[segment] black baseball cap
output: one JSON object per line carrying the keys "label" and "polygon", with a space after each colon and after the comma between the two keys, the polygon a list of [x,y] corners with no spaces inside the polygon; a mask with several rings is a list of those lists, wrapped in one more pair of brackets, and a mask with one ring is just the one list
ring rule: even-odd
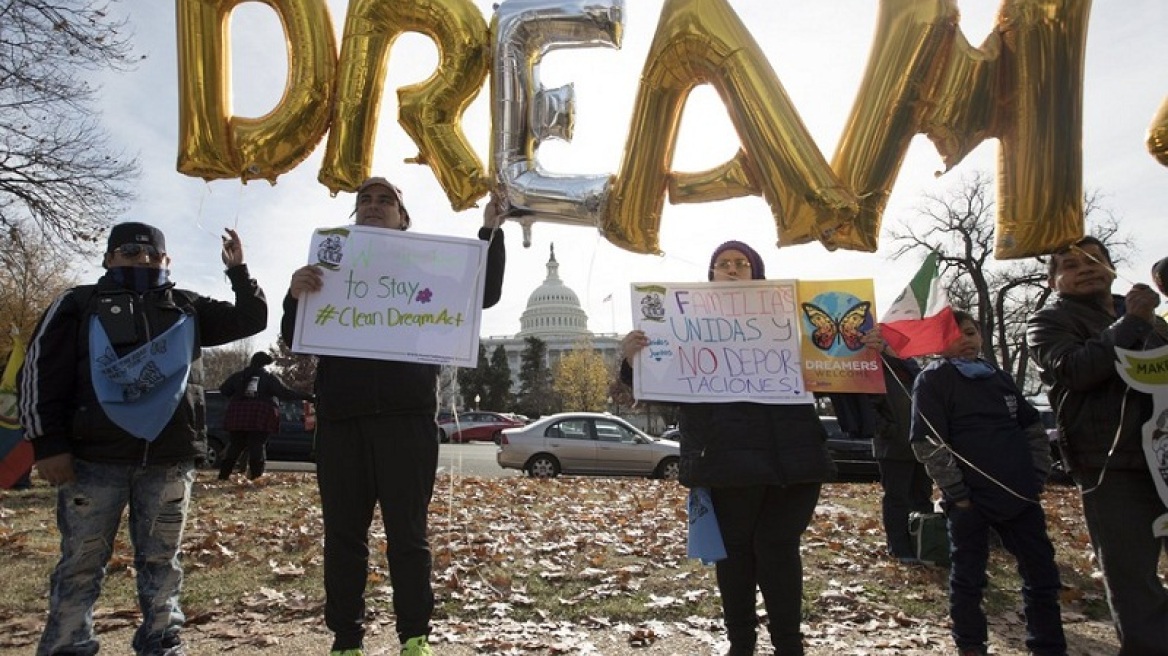
{"label": "black baseball cap", "polygon": [[151,245],[160,253],[166,253],[165,238],[161,230],[150,225],[138,222],[124,222],[116,225],[111,229],[107,245],[106,253],[111,253],[121,246],[127,244]]}

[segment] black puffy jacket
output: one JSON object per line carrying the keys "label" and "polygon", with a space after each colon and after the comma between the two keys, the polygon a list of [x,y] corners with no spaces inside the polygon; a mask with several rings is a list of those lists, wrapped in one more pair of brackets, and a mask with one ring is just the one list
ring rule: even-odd
{"label": "black puffy jacket", "polygon": [[[727,487],[825,482],[835,478],[836,468],[826,447],[827,432],[811,404],[771,405],[746,402],[679,404],[680,453],[679,482],[688,487]],[[627,385],[632,383],[633,372],[627,361],[622,361],[621,378]]]}
{"label": "black puffy jacket", "polygon": [[[267,323],[267,304],[263,293],[244,264],[226,271],[236,297],[234,304],[175,289],[172,284],[140,294],[115,284],[107,274],[96,283],[67,290],[45,311],[32,337],[20,378],[20,418],[38,460],[66,453],[94,462],[168,464],[206,456],[205,404],[200,349],[242,339],[263,331]],[[192,356],[192,365],[184,396],[167,425],[152,443],[134,437],[108,419],[98,402],[91,381],[91,368],[87,327],[97,299],[115,300],[121,316],[133,318],[126,325],[136,341],[115,347],[119,355],[125,355],[171,327],[185,313],[196,317],[196,336]]]}
{"label": "black puffy jacket", "polygon": [[826,447],[827,433],[811,405],[769,405],[741,402],[728,403],[686,404],[680,407],[681,450],[679,481],[689,487],[727,487],[757,485],[785,485],[828,481],[835,477],[836,469]]}
{"label": "black puffy jacket", "polygon": [[[1064,454],[1073,470],[1098,470],[1105,466],[1116,469],[1145,470],[1147,465],[1141,442],[1142,425],[1151,417],[1152,400],[1149,395],[1130,390],[1117,373],[1115,348],[1144,350],[1164,345],[1168,327],[1161,318],[1154,325],[1134,316],[1126,316],[1122,297],[1114,296],[1116,312],[1115,317],[1088,299],[1059,295],[1054,302],[1034,314],[1028,321],[1027,342],[1042,370],[1042,380],[1052,386],[1048,396],[1054,411]],[[1113,454],[1108,456],[1118,431],[1119,439]]]}

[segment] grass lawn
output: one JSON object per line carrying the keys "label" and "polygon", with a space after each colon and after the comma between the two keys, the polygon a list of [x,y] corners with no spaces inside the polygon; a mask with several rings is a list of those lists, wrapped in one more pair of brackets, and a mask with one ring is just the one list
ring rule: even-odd
{"label": "grass lawn", "polygon": [[[629,622],[684,620],[721,623],[713,569],[686,558],[685,490],[675,483],[651,480],[573,477],[548,480],[440,476],[436,487],[430,524],[438,618],[454,620]],[[264,486],[220,482],[201,471],[185,536],[185,609],[191,624],[246,613],[284,622],[323,615],[321,516],[312,474],[276,473]],[[944,625],[947,617],[946,569],[902,565],[885,557],[877,484],[827,484],[803,548],[805,572],[805,617],[808,623],[919,622]],[[47,581],[58,554],[53,490],[41,482],[28,491],[0,491],[0,636],[0,647],[25,645],[34,640],[45,612]],[[1064,582],[1063,611],[1092,619],[1108,618],[1075,488],[1055,487],[1043,499]],[[135,619],[134,575],[128,540],[123,533],[114,552],[99,609],[99,617]],[[1021,607],[1013,558],[998,548],[991,554],[987,612],[995,616]],[[370,611],[374,616],[389,615],[383,533],[375,519],[370,587]]]}

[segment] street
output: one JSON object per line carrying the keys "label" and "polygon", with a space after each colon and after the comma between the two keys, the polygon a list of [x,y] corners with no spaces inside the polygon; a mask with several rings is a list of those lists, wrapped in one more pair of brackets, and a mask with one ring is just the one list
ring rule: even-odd
{"label": "street", "polygon": [[[438,472],[456,475],[491,477],[499,477],[520,475],[518,471],[501,469],[496,462],[497,445],[489,442],[474,442],[465,444],[440,444]],[[315,464],[308,462],[267,461],[267,470],[272,472],[287,471],[315,471]]]}

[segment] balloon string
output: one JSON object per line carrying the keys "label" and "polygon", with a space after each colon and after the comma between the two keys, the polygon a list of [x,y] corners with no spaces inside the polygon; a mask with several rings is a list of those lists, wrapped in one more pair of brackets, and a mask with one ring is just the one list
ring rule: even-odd
{"label": "balloon string", "polygon": [[209,181],[204,184],[204,193],[200,196],[197,211],[195,222],[196,227],[204,232],[217,239],[218,235],[204,226],[202,221],[203,217],[204,205],[206,199],[212,192]]}
{"label": "balloon string", "polygon": [[[212,190],[209,182],[204,185],[204,194],[200,195],[195,222],[196,227],[216,240],[220,240],[222,237],[218,232],[210,229],[204,225],[203,220],[204,205],[206,198],[212,194]],[[238,230],[242,207],[244,186],[242,184],[238,186],[238,193],[235,205],[231,229]]]}
{"label": "balloon string", "polygon": [[[1119,274],[1117,270],[1109,264],[1092,254],[1086,251],[1078,245],[1072,245],[1071,249],[1094,262],[1118,278],[1130,284],[1134,285],[1136,283]],[[1056,255],[1052,255],[1052,257],[1056,257]]]}
{"label": "balloon string", "polygon": [[239,223],[240,212],[243,200],[243,195],[244,185],[239,183],[238,188],[238,194],[237,201],[235,205],[235,212],[232,224],[232,230],[237,232]]}

